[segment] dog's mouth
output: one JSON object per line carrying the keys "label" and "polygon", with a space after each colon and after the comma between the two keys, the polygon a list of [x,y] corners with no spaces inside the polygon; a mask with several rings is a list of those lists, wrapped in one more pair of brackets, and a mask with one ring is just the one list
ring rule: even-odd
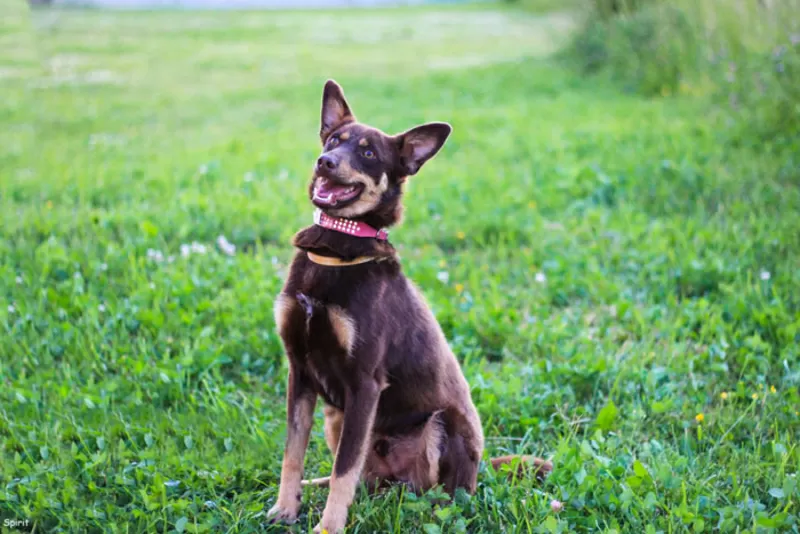
{"label": "dog's mouth", "polygon": [[356,200],[363,191],[365,186],[361,183],[343,184],[339,183],[324,177],[318,177],[314,185],[312,201],[317,207],[324,208],[342,207]]}

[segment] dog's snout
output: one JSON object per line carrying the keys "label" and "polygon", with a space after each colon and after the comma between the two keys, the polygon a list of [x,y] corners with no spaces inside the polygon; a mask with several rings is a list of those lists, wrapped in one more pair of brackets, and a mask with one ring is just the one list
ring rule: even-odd
{"label": "dog's snout", "polygon": [[336,169],[338,163],[337,158],[330,154],[322,154],[317,161],[317,168],[320,169],[332,170]]}

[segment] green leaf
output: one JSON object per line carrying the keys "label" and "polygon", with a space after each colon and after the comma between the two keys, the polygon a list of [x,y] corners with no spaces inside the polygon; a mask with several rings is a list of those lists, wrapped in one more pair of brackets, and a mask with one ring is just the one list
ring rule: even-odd
{"label": "green leaf", "polygon": [[175,529],[178,533],[182,533],[185,529],[188,522],[188,518],[184,516],[183,516],[177,520],[175,524]]}
{"label": "green leaf", "polygon": [[640,461],[636,460],[633,465],[633,469],[635,474],[639,477],[643,479],[649,479],[650,477],[649,473]]}
{"label": "green leaf", "polygon": [[443,522],[445,522],[449,519],[452,514],[453,509],[449,508],[443,508],[436,510],[434,513],[439,520]]}
{"label": "green leaf", "polygon": [[584,484],[583,483],[586,478],[587,474],[585,468],[582,467],[574,476],[575,479],[578,484],[579,485]]}
{"label": "green leaf", "polygon": [[158,235],[159,231],[158,227],[150,221],[145,220],[140,223],[141,230],[149,237],[154,237]]}
{"label": "green leaf", "polygon": [[423,529],[426,534],[439,534],[441,533],[441,529],[438,525],[429,523],[423,525]]}
{"label": "green leaf", "polygon": [[598,427],[603,430],[611,430],[613,426],[618,413],[618,409],[612,400],[609,400],[605,407],[602,408],[598,414],[595,422]]}
{"label": "green leaf", "polygon": [[785,495],[783,489],[779,488],[772,488],[768,490],[768,492],[771,496],[777,499],[783,499]]}

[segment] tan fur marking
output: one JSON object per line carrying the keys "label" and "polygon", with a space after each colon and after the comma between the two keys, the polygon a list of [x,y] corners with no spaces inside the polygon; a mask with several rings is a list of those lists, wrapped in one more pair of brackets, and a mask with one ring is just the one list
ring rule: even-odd
{"label": "tan fur marking", "polygon": [[338,306],[328,306],[329,319],[333,329],[334,334],[342,347],[346,349],[348,355],[352,355],[352,350],[355,344],[357,337],[357,332],[355,322],[345,310]]}
{"label": "tan fur marking", "polygon": [[354,217],[368,212],[375,208],[380,202],[383,194],[388,188],[388,175],[383,173],[377,185],[371,176],[357,172],[345,162],[340,163],[341,172],[349,178],[348,183],[359,183],[364,185],[364,190],[360,196],[353,204],[337,210],[329,210],[332,215],[340,217]]}
{"label": "tan fur marking", "polygon": [[296,302],[293,298],[281,293],[276,298],[274,302],[274,316],[276,327],[279,332],[284,329],[289,314]]}
{"label": "tan fur marking", "polygon": [[438,422],[438,413],[435,413],[423,433],[423,439],[425,443],[425,454],[428,464],[428,479],[432,486],[438,483],[439,475],[439,461],[441,454],[439,447],[441,442],[445,437],[443,428]]}
{"label": "tan fur marking", "polygon": [[348,132],[344,132],[339,136],[342,141],[347,141],[350,137],[350,133]]}
{"label": "tan fur marking", "polygon": [[334,457],[337,451],[340,439],[343,421],[343,412],[337,408],[327,405],[324,408],[324,433],[327,444]]}
{"label": "tan fur marking", "polygon": [[364,147],[368,146],[368,140],[365,138],[361,138],[359,142],[359,146]]}

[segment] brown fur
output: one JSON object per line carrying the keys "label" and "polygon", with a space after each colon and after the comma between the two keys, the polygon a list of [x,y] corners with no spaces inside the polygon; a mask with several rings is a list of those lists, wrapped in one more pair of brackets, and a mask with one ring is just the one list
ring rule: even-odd
{"label": "brown fur", "polygon": [[[420,492],[441,484],[450,495],[459,487],[474,493],[484,444],[480,419],[471,398],[469,386],[435,318],[419,290],[403,275],[394,248],[388,242],[351,236],[312,225],[296,234],[293,244],[298,248],[282,291],[275,302],[276,322],[290,363],[289,392],[287,399],[288,436],[278,501],[269,516],[289,520],[296,518],[303,456],[309,433],[308,409],[317,395],[325,401],[325,439],[335,458],[332,476],[311,482],[331,486],[328,499],[318,530],[333,532],[343,529],[358,481],[364,480],[373,488],[387,482],[401,482]],[[392,137],[356,121],[339,86],[329,81],[325,86],[320,134],[324,149],[308,191],[315,205],[314,189],[322,178],[349,187],[357,183],[359,194],[341,206],[320,205],[331,216],[345,216],[377,228],[390,226],[400,220],[403,183],[440,149],[450,132],[449,124],[431,123]],[[349,266],[322,266],[309,260],[307,252],[349,260],[361,256],[375,256],[376,261]],[[549,462],[523,456],[522,464],[534,466],[538,474],[551,470]],[[510,456],[492,461],[494,467],[514,461]]]}

